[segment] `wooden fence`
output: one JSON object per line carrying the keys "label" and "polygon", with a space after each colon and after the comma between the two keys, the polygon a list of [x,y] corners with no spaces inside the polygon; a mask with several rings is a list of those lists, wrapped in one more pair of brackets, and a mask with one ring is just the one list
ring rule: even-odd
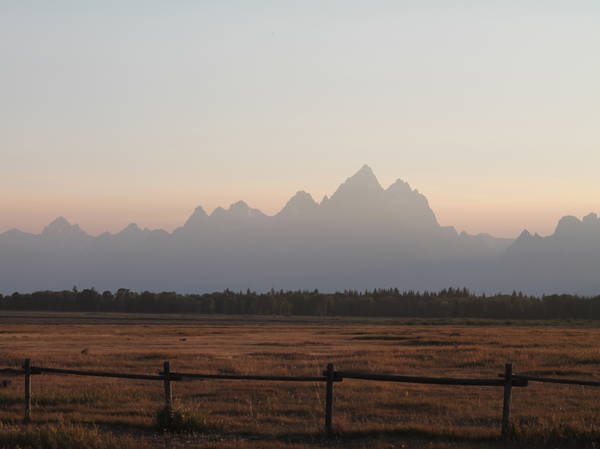
{"label": "wooden fence", "polygon": [[505,372],[494,379],[474,378],[448,378],[393,375],[351,371],[335,371],[333,363],[328,364],[320,376],[279,376],[211,374],[172,372],[169,361],[164,361],[162,369],[156,375],[105,372],[44,367],[31,365],[31,359],[25,359],[21,369],[8,368],[0,369],[0,376],[24,376],[24,423],[30,423],[32,413],[32,393],[31,382],[32,376],[44,374],[69,375],[160,381],[164,382],[164,393],[165,407],[172,409],[173,403],[171,382],[185,380],[211,379],[226,380],[292,382],[324,382],[325,386],[324,432],[328,435],[333,435],[334,384],[345,379],[355,379],[369,381],[445,385],[450,386],[503,387],[503,400],[501,434],[504,439],[511,435],[510,414],[512,387],[526,387],[531,382],[554,383],[600,387],[600,382],[539,377],[514,374],[510,363],[505,365]]}

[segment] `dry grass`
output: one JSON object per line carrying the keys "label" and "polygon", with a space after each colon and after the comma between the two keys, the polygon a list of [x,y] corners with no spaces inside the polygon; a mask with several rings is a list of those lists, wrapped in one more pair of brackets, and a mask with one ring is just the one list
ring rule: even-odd
{"label": "dry grass", "polygon": [[5,448],[34,449],[141,449],[148,447],[147,443],[129,436],[116,436],[110,432],[104,432],[95,427],[60,423],[56,424],[46,424],[35,427],[28,427],[0,424],[0,447]]}
{"label": "dry grass", "polygon": [[[162,434],[155,427],[157,412],[162,406],[162,382],[51,375],[33,377],[34,424],[42,429],[68,422],[72,429],[89,429],[111,438],[135,438],[140,447],[241,448],[285,448],[290,449],[332,447],[371,448],[425,448],[594,447],[600,440],[600,388],[539,384],[513,390],[513,412],[516,434],[514,442],[498,441],[502,394],[500,388],[431,386],[347,380],[335,386],[334,425],[339,435],[330,441],[321,436],[324,393],[323,383],[213,381],[176,382],[172,384],[177,404],[202,425],[191,436]],[[36,365],[143,373],[154,373],[162,368],[162,360],[171,360],[171,370],[211,373],[318,375],[330,361],[339,369],[418,375],[469,377],[497,377],[505,362],[512,361],[518,373],[600,379],[600,330],[592,323],[530,323],[512,324],[484,321],[468,325],[455,321],[383,320],[255,319],[204,317],[197,318],[75,314],[4,314],[0,318],[0,366],[17,367],[26,356]],[[14,378],[11,384],[0,390],[0,418],[13,434],[22,417],[22,381]],[[16,448],[0,439],[1,447]]]}

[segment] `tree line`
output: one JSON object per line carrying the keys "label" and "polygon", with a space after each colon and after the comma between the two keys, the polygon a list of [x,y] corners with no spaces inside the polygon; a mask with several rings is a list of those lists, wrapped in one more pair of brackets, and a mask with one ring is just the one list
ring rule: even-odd
{"label": "tree line", "polygon": [[29,311],[56,311],[207,314],[308,316],[332,316],[456,318],[533,319],[600,319],[600,297],[582,297],[574,295],[546,295],[541,297],[529,296],[516,291],[511,294],[477,295],[466,288],[449,288],[436,292],[401,291],[397,289],[380,289],[361,291],[350,290],[332,293],[302,290],[294,291],[273,290],[263,293],[251,291],[242,292],[226,291],[201,294],[180,294],[173,292],[137,292],[122,288],[114,292],[109,291],[99,292],[92,288],[79,291],[75,286],[72,290],[56,291],[39,291],[31,293],[15,293],[6,296],[0,295],[0,310]]}

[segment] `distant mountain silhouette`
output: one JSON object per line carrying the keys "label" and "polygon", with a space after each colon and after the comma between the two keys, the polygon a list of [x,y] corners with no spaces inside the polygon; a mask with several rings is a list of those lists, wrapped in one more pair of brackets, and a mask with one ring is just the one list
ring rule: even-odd
{"label": "distant mountain silhouette", "polygon": [[378,228],[385,228],[392,227],[398,229],[417,231],[431,230],[439,227],[436,218],[425,197],[401,180],[398,180],[386,190],[380,184],[371,169],[365,165],[356,174],[349,178],[336,190],[334,194],[320,205],[322,216],[334,221],[339,226],[355,225]]}
{"label": "distant mountain silhouette", "polygon": [[600,282],[598,274],[600,270],[600,220],[596,214],[592,213],[580,220],[572,216],[563,217],[559,222],[553,234],[546,237],[531,234],[525,230],[521,234],[507,250],[503,259],[505,263],[504,270],[507,274],[503,280],[511,279],[515,286],[525,291],[532,290],[546,292],[571,292],[592,294],[600,292]]}
{"label": "distant mountain silhouette", "polygon": [[313,218],[316,216],[319,206],[318,204],[309,193],[302,191],[298,191],[286,204],[282,210],[275,217],[290,219],[308,219]]}
{"label": "distant mountain silhouette", "polygon": [[61,217],[52,222],[38,235],[13,230],[0,234],[0,291],[6,293],[47,289],[62,289],[77,285],[102,289],[172,290],[182,292],[200,292],[226,289],[317,289],[325,290],[393,287],[434,290],[453,285],[468,286],[478,291],[493,292],[515,289],[530,293],[559,292],[591,294],[600,292],[600,220],[594,213],[583,218],[563,217],[552,236],[542,237],[524,231],[516,240],[496,238],[488,234],[471,235],[439,224],[425,196],[400,179],[386,188],[382,187],[371,169],[365,165],[319,203],[306,191],[297,192],[276,215],[269,216],[241,201],[208,213],[199,205],[185,223],[171,233],[161,230],[147,230],[132,223],[116,234],[106,233],[93,237]]}
{"label": "distant mountain silhouette", "polygon": [[82,231],[78,225],[72,225],[63,217],[59,217],[47,226],[46,226],[42,232],[42,236],[61,237],[61,238],[68,237],[78,237],[80,238],[89,236],[83,231]]}

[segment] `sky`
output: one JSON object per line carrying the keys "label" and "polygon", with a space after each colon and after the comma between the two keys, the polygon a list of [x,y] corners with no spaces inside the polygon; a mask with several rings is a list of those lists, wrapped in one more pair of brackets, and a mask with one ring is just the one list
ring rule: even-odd
{"label": "sky", "polygon": [[268,1],[38,0],[0,0],[0,233],[13,227],[36,233],[57,216],[64,216],[92,234],[118,231],[133,221],[143,227],[172,229],[182,224],[198,204],[209,210],[243,200],[269,214],[276,213],[297,190],[306,190],[319,200],[367,163],[385,187],[400,177],[426,195],[441,224],[474,233],[485,232],[512,238],[523,229],[550,235],[561,216],[600,212],[600,1],[377,1]]}

